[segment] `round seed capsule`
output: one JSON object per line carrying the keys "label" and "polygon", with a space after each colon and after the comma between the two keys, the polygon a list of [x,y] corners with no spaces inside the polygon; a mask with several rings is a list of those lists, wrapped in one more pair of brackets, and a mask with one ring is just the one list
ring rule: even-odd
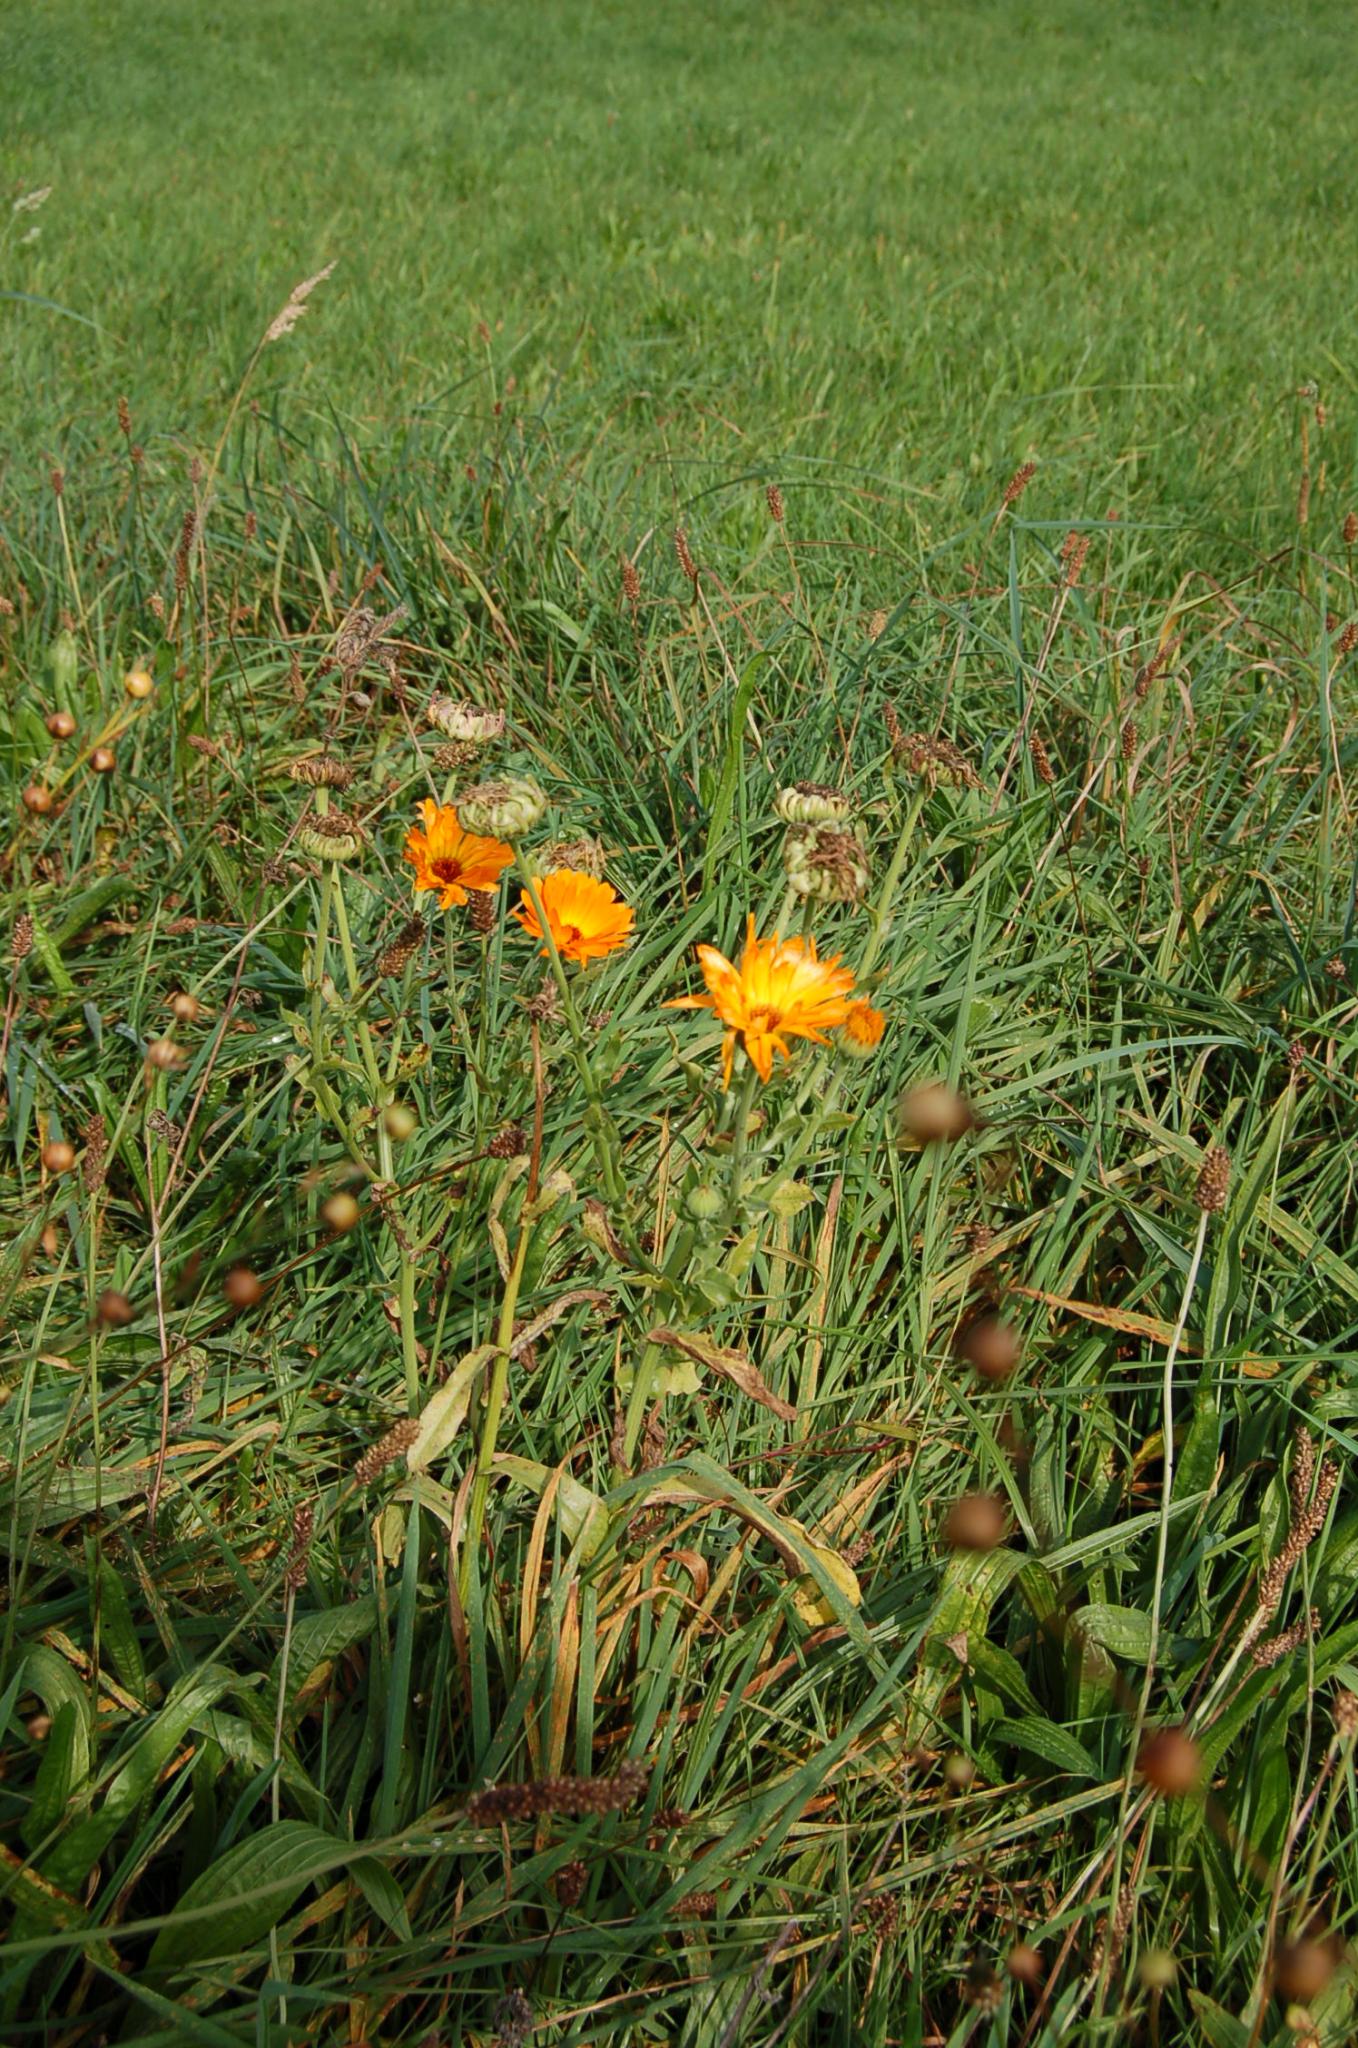
{"label": "round seed capsule", "polygon": [[263,1288],[256,1274],[249,1267],[239,1266],[228,1271],[223,1283],[223,1292],[228,1304],[237,1309],[244,1309],[254,1306],[262,1296]]}
{"label": "round seed capsule", "polygon": [[74,1147],[66,1141],[54,1140],[47,1143],[42,1150],[42,1163],[48,1172],[57,1175],[68,1173],[75,1164],[76,1155]]}
{"label": "round seed capsule", "polygon": [[116,759],[112,749],[104,746],[93,748],[89,758],[90,767],[96,773],[103,775],[112,773],[116,764]]}
{"label": "round seed capsule", "polygon": [[196,1022],[201,1013],[201,1005],[196,997],[187,991],[178,991],[171,997],[169,1006],[176,1021],[182,1024],[191,1024]]}
{"label": "round seed capsule", "polygon": [[117,1290],[106,1289],[99,1295],[97,1303],[97,1315],[100,1322],[109,1327],[124,1327],[133,1320],[135,1312],[131,1303],[126,1296]]}
{"label": "round seed capsule", "polygon": [[152,695],[154,688],[153,678],[145,668],[135,667],[127,672],[124,679],[124,688],[128,697],[136,701],[144,701]]}
{"label": "round seed capsule", "polygon": [[1138,1773],[1152,1790],[1166,1797],[1181,1797],[1196,1789],[1202,1778],[1202,1758],[1198,1745],[1182,1726],[1168,1726],[1150,1732],[1142,1742],[1137,1761]]}
{"label": "round seed capsule", "polygon": [[985,1380],[995,1383],[1007,1379],[1019,1363],[1020,1347],[1018,1335],[1011,1325],[993,1313],[979,1316],[965,1326],[959,1335],[957,1346],[960,1355]]}
{"label": "round seed capsule", "polygon": [[413,1136],[418,1127],[418,1119],[414,1111],[406,1104],[394,1103],[387,1106],[383,1113],[383,1125],[388,1136],[397,1142],[404,1142]]}
{"label": "round seed capsule", "polygon": [[30,812],[39,815],[44,815],[51,811],[53,803],[52,793],[44,785],[33,783],[25,787],[23,793],[23,803]]}
{"label": "round seed capsule", "polygon": [[45,720],[46,729],[52,737],[58,740],[65,740],[70,738],[76,730],[76,720],[69,711],[58,709],[48,714]]}
{"label": "round seed capsule", "polygon": [[337,1235],[345,1234],[354,1229],[360,1220],[359,1204],[353,1196],[345,1192],[339,1192],[330,1196],[321,1206],[321,1216],[327,1227]]}
{"label": "round seed capsule", "polygon": [[147,1057],[149,1065],[160,1071],[171,1071],[184,1064],[185,1055],[177,1043],[171,1037],[161,1037],[154,1040],[148,1045]]}

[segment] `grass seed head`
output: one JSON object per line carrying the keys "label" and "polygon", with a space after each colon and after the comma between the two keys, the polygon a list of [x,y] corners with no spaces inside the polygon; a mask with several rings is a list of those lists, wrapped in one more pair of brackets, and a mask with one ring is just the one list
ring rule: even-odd
{"label": "grass seed head", "polygon": [[1153,1992],[1162,1992],[1172,1987],[1177,1975],[1177,1962],[1171,1951],[1163,1948],[1153,1948],[1143,1952],[1138,1965],[1138,1975],[1143,1988]]}
{"label": "grass seed head", "polygon": [[578,1906],[583,1895],[588,1881],[588,1867],[582,1859],[575,1858],[562,1865],[556,1875],[555,1886],[557,1901],[565,1910],[572,1910]]}
{"label": "grass seed head", "polygon": [[428,929],[425,918],[417,913],[406,920],[394,938],[377,954],[373,967],[374,978],[395,977],[401,975],[423,945]]}
{"label": "grass seed head", "polygon": [[169,1006],[175,1021],[182,1025],[190,1025],[198,1021],[202,1011],[202,1005],[196,997],[188,991],[181,990],[175,992],[170,999]]}
{"label": "grass seed head", "polygon": [[1018,502],[1035,473],[1036,465],[1034,461],[1027,461],[1019,466],[1011,476],[1003,492],[1003,506],[1008,509]]}
{"label": "grass seed head", "polygon": [[770,483],[766,488],[766,501],[771,518],[777,523],[782,524],[785,517],[785,509],[783,497],[780,487],[775,483]]}

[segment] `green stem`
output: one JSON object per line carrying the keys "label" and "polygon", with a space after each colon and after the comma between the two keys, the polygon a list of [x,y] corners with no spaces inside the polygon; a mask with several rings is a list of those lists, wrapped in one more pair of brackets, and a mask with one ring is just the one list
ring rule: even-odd
{"label": "green stem", "polygon": [[746,1066],[735,1108],[728,1176],[728,1196],[725,1222],[728,1228],[734,1225],[739,1215],[751,1112],[759,1076],[746,1055]]}
{"label": "green stem", "polygon": [[917,823],[928,794],[922,783],[917,789],[908,807],[893,854],[872,912],[873,928],[857,971],[857,979],[864,984],[891,930],[893,905]]}
{"label": "green stem", "polygon": [[530,1225],[524,1224],[520,1229],[517,1246],[506,1284],[497,1331],[496,1352],[492,1363],[477,1452],[461,1577],[464,1602],[466,1598],[470,1560],[479,1550],[499,1425],[507,1392],[516,1311],[530,1237]]}

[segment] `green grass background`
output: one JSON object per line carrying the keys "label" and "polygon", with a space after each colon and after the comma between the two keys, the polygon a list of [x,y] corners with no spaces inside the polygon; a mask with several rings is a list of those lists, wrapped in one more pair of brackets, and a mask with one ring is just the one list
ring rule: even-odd
{"label": "green grass background", "polygon": [[[1,1533],[8,1592],[0,1650],[0,1891],[10,1917],[0,2005],[7,2040],[376,2044],[517,2041],[507,1991],[527,1998],[536,2041],[773,2048],[779,2043],[1292,2042],[1278,1958],[1308,1928],[1348,1939],[1358,1910],[1358,1786],[1333,1697],[1358,1685],[1354,1106],[1353,560],[1341,534],[1355,486],[1352,14],[1348,7],[840,6],[72,6],[4,10],[5,192],[53,191],[0,232],[0,768],[5,776],[4,917],[39,920],[6,1008]],[[692,983],[692,945],[773,917],[782,892],[774,788],[801,776],[851,787],[880,880],[911,816],[892,900],[822,914],[823,937],[860,960],[873,917],[890,917],[876,984],[890,1027],[803,1168],[810,1203],[711,1275],[707,1336],[745,1349],[803,1413],[796,1432],[722,1383],[669,1402],[668,1484],[719,1496],[687,1522],[610,1463],[616,1382],[657,1311],[566,1203],[529,1263],[522,1313],[605,1284],[610,1306],[571,1305],[512,1382],[501,1447],[598,1491],[610,1534],[592,1557],[508,1467],[498,1475],[464,1643],[449,1628],[443,1509],[468,1468],[465,1430],[415,1501],[401,1466],[356,1497],[353,1466],[408,1404],[387,1302],[400,1260],[377,1205],[340,1241],[316,1217],[344,1150],[301,1081],[317,883],[292,842],[302,798],[285,765],[326,740],[353,763],[370,840],[345,889],[362,963],[410,914],[400,839],[433,774],[407,723],[435,686],[504,706],[508,757],[546,784],[555,831],[599,833],[639,936],[593,983],[636,1231],[653,1226],[665,1138],[675,1179],[722,1172],[709,1032],[659,1005]],[[438,919],[409,976],[366,999],[383,1040],[430,1056],[402,1079],[420,1118],[396,1165],[411,1216],[441,1237],[418,1277],[418,1336],[440,1365],[486,1340],[502,1292],[486,1230],[492,1136],[533,1109],[523,943]],[[1164,1615],[1153,1717],[1190,1715],[1300,1512],[1287,1493],[1303,1419],[1346,1478],[1276,1617],[1307,1632],[1207,1725],[1212,1795],[1119,1818],[1151,1606]],[[469,1788],[645,1757],[645,1798],[623,1815],[493,1833],[466,1820]],[[774,1508],[856,1556],[864,1601],[808,1637],[781,1553],[747,1519]],[[364,579],[406,603],[403,705],[375,671],[341,704],[324,661]],[[952,1354],[963,1305],[1011,1282],[1084,1308],[1012,1293],[1025,1364],[1009,1391],[977,1386]],[[159,1526],[145,1526],[162,1388],[151,1211],[171,1158],[157,1115],[192,1126],[163,1252],[174,1422]],[[898,1145],[898,1097],[937,1072],[964,1086],[985,1122],[946,1153]],[[598,1174],[563,1041],[547,1032],[546,1160],[592,1194]],[[992,1566],[942,1558],[947,1505],[974,1486],[1005,1494],[1017,1533]],[[984,787],[918,789],[888,748],[888,711],[961,747]],[[1174,1544],[1157,1574],[1164,1338],[1181,1311]],[[39,1147],[100,1113],[111,1137],[102,1187],[43,1176]],[[252,349],[294,282],[339,261],[223,433]],[[1198,1165],[1215,1138],[1234,1153],[1232,1193],[1189,1294]],[[771,1166],[820,1098],[809,1056],[771,1092],[755,1158]],[[283,1566],[294,1512],[319,1520],[283,1686]],[[183,1071],[145,1079],[177,985],[204,995]],[[1311,2002],[1326,2048],[1353,2036],[1349,1964]],[[1020,1935],[1041,1944],[1046,1993],[989,1979]],[[256,1309],[226,1312],[223,1273],[247,1258],[267,1287]],[[348,1108],[364,1106],[352,1015],[336,1009]],[[105,1285],[131,1296],[133,1322],[100,1332],[90,1310]],[[121,678],[134,655],[154,667],[155,696],[131,712]],[[704,571],[697,607],[669,543],[680,522]],[[1073,529],[1092,545],[1068,593],[1057,549]],[[87,757],[107,721],[124,721],[111,777]],[[1008,514],[1002,486],[1023,460],[1038,472]],[[643,577],[635,612],[619,599],[621,553]],[[578,1910],[557,1883],[577,1857],[588,1867]],[[70,745],[48,745],[54,703],[77,719]]]}

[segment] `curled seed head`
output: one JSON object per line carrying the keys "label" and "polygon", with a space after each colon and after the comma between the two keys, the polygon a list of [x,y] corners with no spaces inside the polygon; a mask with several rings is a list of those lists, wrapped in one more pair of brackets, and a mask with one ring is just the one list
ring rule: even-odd
{"label": "curled seed head", "polygon": [[430,700],[426,710],[427,720],[451,741],[475,748],[487,745],[502,737],[505,727],[505,716],[502,711],[481,707],[472,702],[439,695]]}
{"label": "curled seed head", "polygon": [[850,804],[846,794],[832,787],[808,782],[800,782],[780,789],[775,799],[774,808],[780,819],[789,826],[801,827],[834,823],[849,815]]}
{"label": "curled seed head", "polygon": [[307,786],[346,789],[353,783],[355,772],[353,768],[327,755],[299,757],[290,763],[288,771],[291,779]]}
{"label": "curled seed head", "polygon": [[789,830],[784,845],[784,866],[789,887],[805,899],[821,902],[850,902],[860,900],[868,885],[870,872],[866,850],[853,832],[830,827],[810,825]]}

